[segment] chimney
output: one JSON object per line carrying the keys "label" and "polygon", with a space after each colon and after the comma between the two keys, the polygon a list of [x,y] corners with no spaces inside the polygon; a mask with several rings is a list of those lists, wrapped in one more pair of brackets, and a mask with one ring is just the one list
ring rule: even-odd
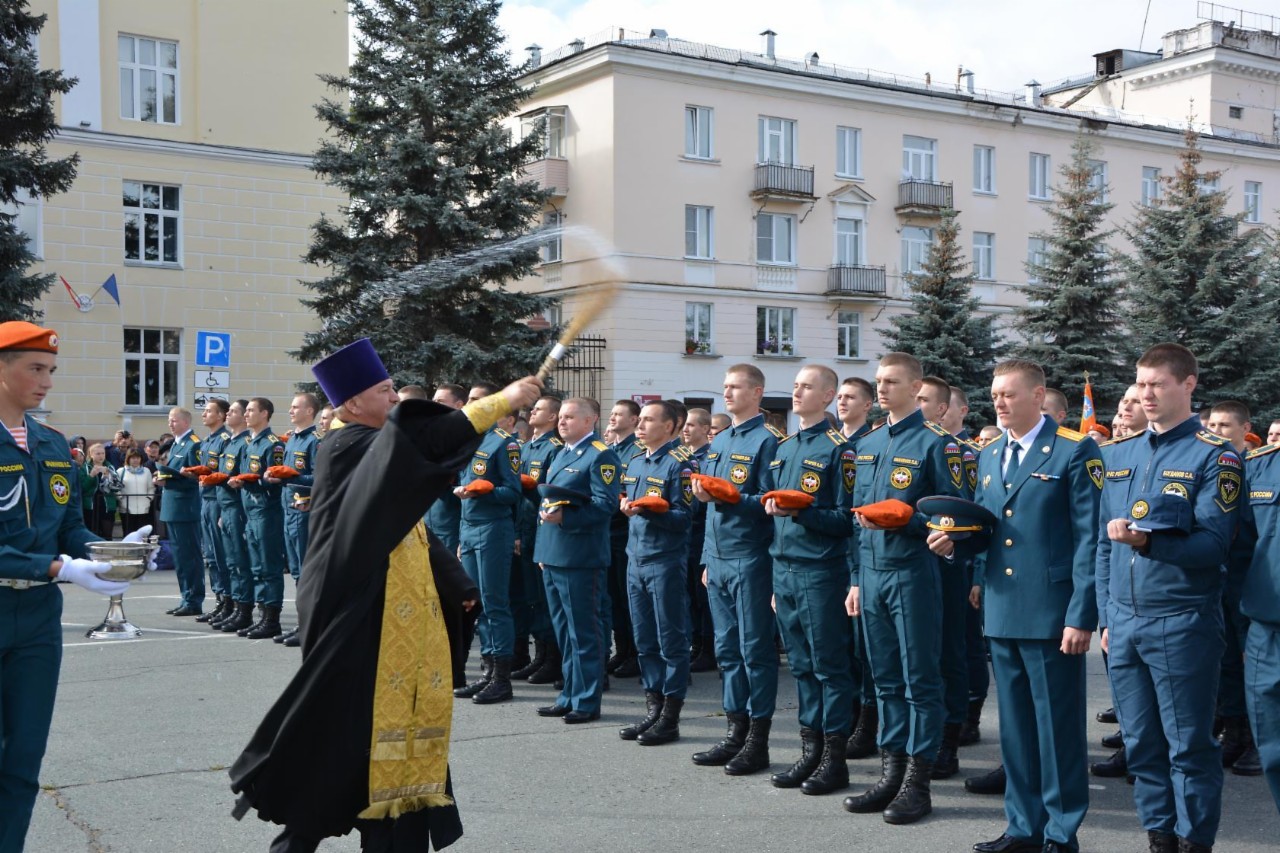
{"label": "chimney", "polygon": [[764,55],[770,59],[775,59],[775,39],[777,34],[769,28],[759,34],[764,37]]}
{"label": "chimney", "polygon": [[580,53],[584,50],[585,42],[580,38],[570,41],[569,45],[572,54]]}
{"label": "chimney", "polygon": [[967,92],[970,94],[975,94],[974,77],[974,72],[959,65],[957,73],[957,78],[956,91],[960,93],[962,80],[964,81]]}
{"label": "chimney", "polygon": [[806,64],[811,67],[815,67],[819,65],[819,55],[816,51],[810,53],[806,58]]}
{"label": "chimney", "polygon": [[668,39],[669,37],[668,31],[664,29],[659,29],[655,28],[650,30],[649,38],[656,39]]}
{"label": "chimney", "polygon": [[525,48],[529,55],[528,63],[531,68],[536,68],[540,67],[541,61],[541,46],[535,43]]}
{"label": "chimney", "polygon": [[1033,79],[1025,84],[1025,102],[1028,107],[1039,108],[1041,105],[1041,84],[1037,81]]}

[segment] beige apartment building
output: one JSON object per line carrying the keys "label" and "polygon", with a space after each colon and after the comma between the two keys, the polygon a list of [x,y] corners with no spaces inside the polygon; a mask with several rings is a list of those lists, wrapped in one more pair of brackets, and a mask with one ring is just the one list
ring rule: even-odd
{"label": "beige apartment building", "polygon": [[[327,94],[318,73],[345,74],[348,61],[348,16],[344,0],[33,0],[33,11],[49,15],[38,44],[41,66],[62,69],[80,82],[55,104],[61,130],[48,151],[55,158],[79,152],[79,174],[71,191],[19,211],[43,271],[61,275],[81,299],[79,307],[59,281],[44,299],[45,322],[61,335],[58,377],[43,416],[64,432],[105,438],[123,426],[148,439],[166,430],[165,415],[173,404],[197,409],[210,394],[271,397],[277,406],[276,426],[287,429],[284,410],[296,384],[310,375],[287,355],[314,321],[298,302],[306,292],[298,281],[317,274],[299,260],[309,244],[309,228],[323,212],[336,212],[342,199],[310,171],[310,156],[324,132],[312,109]],[[113,276],[120,304],[101,286]]]}
{"label": "beige apartment building", "polygon": [[1275,226],[1280,184],[1280,37],[1206,21],[1165,37],[1160,54],[1118,50],[1080,57],[1085,78],[1013,93],[982,91],[968,71],[920,81],[849,69],[812,54],[799,62],[781,59],[770,31],[760,54],[683,41],[657,30],[647,35],[614,30],[546,54],[532,46],[527,80],[535,95],[518,121],[523,133],[545,133],[546,153],[528,172],[554,190],[546,221],[564,223],[564,236],[548,244],[539,276],[521,286],[561,297],[564,320],[590,291],[615,279],[620,295],[591,329],[600,339],[557,376],[563,388],[611,398],[675,397],[717,408],[724,367],[739,361],[755,362],[767,376],[767,408],[785,413],[796,368],[807,360],[825,363],[842,375],[872,376],[889,317],[908,309],[906,273],[920,267],[944,208],[958,209],[962,243],[977,275],[975,291],[989,311],[1006,315],[1020,302],[1026,261],[1044,249],[1034,232],[1048,230],[1051,189],[1081,132],[1096,142],[1096,179],[1106,186],[1116,224],[1160,196],[1160,177],[1173,174],[1188,116],[1194,112],[1208,168],[1222,171],[1219,183],[1251,227]]}

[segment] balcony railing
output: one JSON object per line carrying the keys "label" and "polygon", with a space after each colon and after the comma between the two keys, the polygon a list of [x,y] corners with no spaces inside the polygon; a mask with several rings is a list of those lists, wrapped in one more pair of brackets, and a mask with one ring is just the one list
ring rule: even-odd
{"label": "balcony railing", "polygon": [[829,267],[826,295],[832,296],[861,295],[882,297],[887,295],[886,284],[886,273],[884,267],[839,264]]}
{"label": "balcony railing", "polygon": [[522,177],[535,182],[543,189],[549,190],[553,197],[566,197],[569,186],[569,167],[568,160],[563,158],[544,158],[530,163],[524,168]]}
{"label": "balcony railing", "polygon": [[898,212],[938,213],[944,209],[953,208],[953,186],[949,183],[909,179],[899,182]]}
{"label": "balcony railing", "polygon": [[814,186],[814,167],[802,167],[777,163],[756,164],[753,196],[776,196],[800,199],[812,199]]}

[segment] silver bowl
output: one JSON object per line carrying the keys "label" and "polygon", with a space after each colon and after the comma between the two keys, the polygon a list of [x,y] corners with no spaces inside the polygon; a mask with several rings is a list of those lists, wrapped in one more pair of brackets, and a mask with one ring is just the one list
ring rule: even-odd
{"label": "silver bowl", "polygon": [[111,567],[109,571],[97,573],[98,578],[113,581],[133,581],[147,573],[150,556],[159,548],[158,544],[147,542],[136,543],[100,541],[88,543],[89,556],[92,560],[109,563]]}

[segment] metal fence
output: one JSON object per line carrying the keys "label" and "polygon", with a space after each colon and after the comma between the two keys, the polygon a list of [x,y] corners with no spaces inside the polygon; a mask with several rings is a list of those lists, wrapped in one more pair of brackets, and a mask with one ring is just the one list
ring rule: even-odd
{"label": "metal fence", "polygon": [[578,337],[561,363],[552,373],[553,390],[564,397],[585,397],[599,401],[605,369],[604,362],[604,353],[607,347],[607,339],[601,335],[583,335]]}

